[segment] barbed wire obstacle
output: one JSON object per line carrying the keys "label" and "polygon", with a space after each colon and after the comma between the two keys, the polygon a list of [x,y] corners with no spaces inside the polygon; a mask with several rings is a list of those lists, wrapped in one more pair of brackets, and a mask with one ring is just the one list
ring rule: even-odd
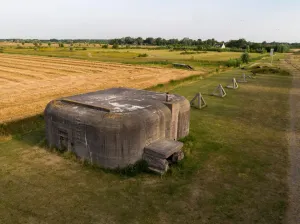
{"label": "barbed wire obstacle", "polygon": [[214,96],[221,97],[225,97],[226,95],[226,93],[224,89],[220,83],[217,88],[216,88],[212,94]]}
{"label": "barbed wire obstacle", "polygon": [[198,109],[201,109],[207,106],[206,102],[205,102],[204,98],[203,98],[201,93],[196,93],[196,94],[192,100],[191,99],[190,104],[193,108],[194,107]]}
{"label": "barbed wire obstacle", "polygon": [[247,82],[245,73],[243,73],[242,78],[236,81],[239,83],[246,83]]}
{"label": "barbed wire obstacle", "polygon": [[236,89],[238,88],[238,86],[237,82],[235,78],[232,79],[232,84],[226,86],[227,88]]}

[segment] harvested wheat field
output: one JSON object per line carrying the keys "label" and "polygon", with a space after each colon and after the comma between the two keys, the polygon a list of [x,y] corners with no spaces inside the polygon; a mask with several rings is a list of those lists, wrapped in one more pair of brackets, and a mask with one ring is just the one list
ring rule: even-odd
{"label": "harvested wheat field", "polygon": [[121,87],[145,88],[161,83],[165,83],[172,79],[180,79],[195,74],[199,74],[199,71],[189,71],[177,69],[170,69],[128,65],[113,63],[94,62],[90,61],[70,59],[53,58],[47,57],[0,54],[0,123],[31,116],[42,112],[47,103],[53,99],[64,96],[98,90],[113,87]]}

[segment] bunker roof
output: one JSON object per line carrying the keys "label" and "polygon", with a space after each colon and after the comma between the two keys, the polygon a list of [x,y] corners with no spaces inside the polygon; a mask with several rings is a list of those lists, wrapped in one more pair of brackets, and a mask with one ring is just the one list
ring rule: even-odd
{"label": "bunker roof", "polygon": [[82,107],[89,108],[106,112],[119,113],[130,112],[147,108],[150,109],[158,101],[165,103],[172,103],[180,101],[184,99],[183,97],[176,95],[172,94],[168,94],[168,102],[166,102],[166,93],[160,93],[149,91],[132,89],[128,88],[112,88],[110,89],[104,90],[62,98],[58,100],[62,101],[61,102],[69,104],[74,104]]}

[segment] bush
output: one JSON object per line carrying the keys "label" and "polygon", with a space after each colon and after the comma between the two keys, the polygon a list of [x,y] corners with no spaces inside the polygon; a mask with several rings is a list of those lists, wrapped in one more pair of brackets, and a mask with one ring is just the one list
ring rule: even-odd
{"label": "bush", "polygon": [[0,48],[0,53],[3,53],[4,49],[2,48]]}
{"label": "bush", "polygon": [[241,60],[239,59],[230,59],[226,62],[226,66],[229,67],[239,67],[241,64]]}
{"label": "bush", "polygon": [[148,57],[148,54],[144,53],[145,54],[140,54],[136,57]]}
{"label": "bush", "polygon": [[82,50],[87,50],[87,48],[85,47],[83,47]]}
{"label": "bush", "polygon": [[117,44],[113,44],[112,48],[114,49],[118,49],[119,47],[119,45]]}
{"label": "bush", "polygon": [[289,51],[290,49],[288,45],[282,44],[278,46],[277,47],[277,52],[281,53],[285,53]]}
{"label": "bush", "polygon": [[248,53],[249,52],[245,52],[241,55],[241,59],[242,63],[244,63],[248,64],[250,59],[250,57]]}
{"label": "bush", "polygon": [[106,45],[102,45],[102,49],[103,48],[107,49],[108,48],[108,44],[104,44]]}

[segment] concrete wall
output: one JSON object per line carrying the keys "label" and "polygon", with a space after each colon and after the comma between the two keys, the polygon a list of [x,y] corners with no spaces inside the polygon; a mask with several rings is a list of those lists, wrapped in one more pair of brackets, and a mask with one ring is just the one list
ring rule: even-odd
{"label": "concrete wall", "polygon": [[50,102],[45,110],[46,130],[46,136],[50,146],[62,149],[65,144],[66,149],[73,152],[78,156],[86,159],[95,164],[108,168],[125,167],[130,164],[133,164],[142,158],[144,147],[159,139],[170,139],[175,140],[188,134],[189,126],[189,111],[190,109],[189,102],[184,99],[173,103],[164,103],[157,101],[151,101],[151,108],[144,109],[133,111],[129,113],[110,113],[76,105],[68,104],[59,100]]}

